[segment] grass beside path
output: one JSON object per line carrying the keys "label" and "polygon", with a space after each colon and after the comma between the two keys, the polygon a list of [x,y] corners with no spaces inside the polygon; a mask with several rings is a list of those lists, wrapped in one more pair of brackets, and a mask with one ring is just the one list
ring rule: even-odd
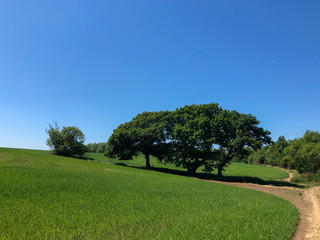
{"label": "grass beside path", "polygon": [[290,239],[295,229],[298,219],[298,210],[290,203],[280,198],[260,192],[208,182],[200,181],[191,178],[140,169],[50,155],[45,151],[0,148],[0,239],[7,239]]}

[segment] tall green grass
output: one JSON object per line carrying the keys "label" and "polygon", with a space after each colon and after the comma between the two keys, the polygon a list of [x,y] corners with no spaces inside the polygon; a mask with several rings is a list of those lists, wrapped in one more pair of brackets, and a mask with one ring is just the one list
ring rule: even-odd
{"label": "tall green grass", "polygon": [[43,151],[0,148],[0,239],[289,239],[293,233],[298,220],[298,210],[290,203],[277,197],[260,192],[202,181],[186,177],[95,162],[55,156]]}

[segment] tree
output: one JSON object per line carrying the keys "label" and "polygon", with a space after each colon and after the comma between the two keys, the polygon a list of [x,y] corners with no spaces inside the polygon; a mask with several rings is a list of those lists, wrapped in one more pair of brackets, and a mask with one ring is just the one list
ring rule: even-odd
{"label": "tree", "polygon": [[316,174],[320,169],[320,142],[316,143],[312,142],[306,142],[298,151],[296,155],[296,159],[295,162],[296,168],[299,173],[305,173]]}
{"label": "tree", "polygon": [[320,132],[307,130],[302,138],[296,139],[291,142],[284,150],[284,154],[286,158],[290,158],[290,163],[294,165],[297,171],[300,173],[316,174],[320,169]]}
{"label": "tree", "polygon": [[279,166],[281,161],[284,156],[284,150],[289,144],[287,140],[286,140],[284,136],[280,136],[276,142],[269,146],[266,153],[266,163],[271,165],[274,166]]}
{"label": "tree", "polygon": [[72,157],[82,157],[85,153],[86,148],[84,144],[85,136],[82,132],[78,127],[63,127],[61,131],[56,122],[54,122],[54,125],[49,124],[49,129],[46,129],[47,134],[48,132],[49,137],[47,140],[47,145],[50,147],[54,154],[63,156]]}
{"label": "tree", "polygon": [[218,104],[211,103],[209,104],[185,106],[173,112],[168,119],[168,140],[171,144],[166,156],[161,160],[165,162],[169,162],[174,164],[177,166],[181,166],[187,169],[189,175],[195,175],[196,171],[200,166],[204,166],[206,171],[211,171],[213,166],[214,161],[219,156],[219,152],[213,148],[215,141],[215,120],[221,110]]}
{"label": "tree", "polygon": [[224,110],[215,103],[209,104],[186,106],[178,109],[170,115],[170,122],[168,130],[171,144],[170,149],[167,155],[163,160],[174,164],[177,166],[182,166],[188,170],[189,175],[194,175],[197,169],[203,165],[205,171],[211,171],[215,168],[218,169],[218,176],[222,177],[222,172],[227,165],[235,158],[240,159],[248,156],[252,149],[257,149],[266,143],[270,143],[271,139],[269,136],[270,132],[258,127],[259,122],[255,117],[250,114],[241,114],[235,111]]}
{"label": "tree", "polygon": [[91,143],[87,144],[87,152],[98,153],[104,153],[105,151],[106,146],[106,142],[101,142],[99,143]]}
{"label": "tree", "polygon": [[[287,140],[281,135],[276,142],[266,148],[263,155],[265,159],[267,164],[284,167],[284,168],[295,169],[300,173],[313,177],[320,173],[320,133],[316,131],[307,130],[302,138],[298,138],[293,140]],[[248,159],[250,161],[254,161],[263,153],[259,150],[250,155]]]}
{"label": "tree", "polygon": [[249,156],[247,160],[249,162],[247,163],[256,164],[265,164],[266,158],[266,152],[269,146],[265,146],[261,148],[256,150],[257,151],[253,151]]}
{"label": "tree", "polygon": [[167,111],[162,111],[158,112],[146,112],[139,114],[129,122],[120,125],[118,128],[114,130],[108,141],[106,146],[105,155],[112,158],[117,157],[120,159],[125,160],[131,159],[140,152],[145,155],[146,163],[146,168],[149,169],[151,168],[150,163],[150,155],[160,158],[165,154],[167,145],[166,140],[166,118],[170,112]]}
{"label": "tree", "polygon": [[215,166],[218,170],[218,176],[221,177],[224,169],[231,161],[233,157],[248,155],[248,151],[246,147],[250,147],[256,150],[256,149],[261,148],[263,144],[267,144],[271,142],[270,132],[258,126],[260,122],[256,118],[256,117],[250,114],[241,114],[236,111],[222,110],[217,117],[214,125],[215,133],[215,139],[214,143],[219,146],[220,153],[221,155],[217,162],[216,160]]}
{"label": "tree", "polygon": [[99,153],[104,153],[106,148],[106,143],[105,142],[101,142],[100,144],[99,142],[96,152]]}
{"label": "tree", "polygon": [[241,114],[235,111],[222,110],[218,104],[212,103],[211,104],[195,105],[187,106],[177,109],[173,112],[145,112],[136,116],[132,121],[122,124],[116,129],[110,137],[107,144],[105,155],[109,157],[118,157],[121,159],[130,159],[139,152],[143,153],[146,158],[146,168],[150,169],[150,155],[157,157],[159,161],[172,163],[178,166],[182,166],[188,170],[189,175],[194,175],[197,169],[201,166],[205,167],[205,171],[211,171],[216,167],[218,170],[218,175],[222,176],[222,171],[230,162],[234,158],[240,159],[249,154],[252,149],[260,148],[262,145],[271,141],[269,136],[270,132],[258,127],[259,122],[253,115]]}
{"label": "tree", "polygon": [[93,153],[97,152],[98,146],[98,144],[96,143],[90,143],[86,145],[87,149],[87,152],[92,152]]}

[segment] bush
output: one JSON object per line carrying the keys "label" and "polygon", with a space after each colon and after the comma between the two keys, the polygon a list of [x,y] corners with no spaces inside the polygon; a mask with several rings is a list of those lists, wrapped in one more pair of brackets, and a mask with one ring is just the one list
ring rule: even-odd
{"label": "bush", "polygon": [[295,160],[290,156],[284,156],[280,162],[279,165],[281,167],[291,169],[295,169]]}
{"label": "bush", "polygon": [[307,173],[316,174],[320,169],[320,143],[314,143],[310,142],[312,143],[306,143],[297,151],[296,158],[296,168],[298,172],[303,173]]}
{"label": "bush", "polygon": [[315,175],[314,173],[313,180],[316,181],[320,181],[320,171],[318,171]]}
{"label": "bush", "polygon": [[86,148],[84,144],[85,136],[82,132],[78,127],[63,127],[61,131],[59,127],[55,121],[54,126],[49,124],[49,129],[46,129],[47,134],[48,132],[49,137],[47,140],[47,145],[50,147],[54,154],[62,156],[73,157],[81,157],[85,154]]}

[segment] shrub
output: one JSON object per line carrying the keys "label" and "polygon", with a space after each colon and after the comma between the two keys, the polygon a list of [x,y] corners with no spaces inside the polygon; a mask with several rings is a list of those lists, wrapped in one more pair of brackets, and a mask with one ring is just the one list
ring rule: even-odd
{"label": "shrub", "polygon": [[54,122],[54,126],[49,124],[49,129],[46,129],[47,134],[48,132],[49,137],[47,140],[47,145],[50,147],[54,154],[62,156],[73,157],[82,157],[87,149],[84,144],[85,136],[82,132],[78,127],[63,127],[61,131],[56,122]]}

